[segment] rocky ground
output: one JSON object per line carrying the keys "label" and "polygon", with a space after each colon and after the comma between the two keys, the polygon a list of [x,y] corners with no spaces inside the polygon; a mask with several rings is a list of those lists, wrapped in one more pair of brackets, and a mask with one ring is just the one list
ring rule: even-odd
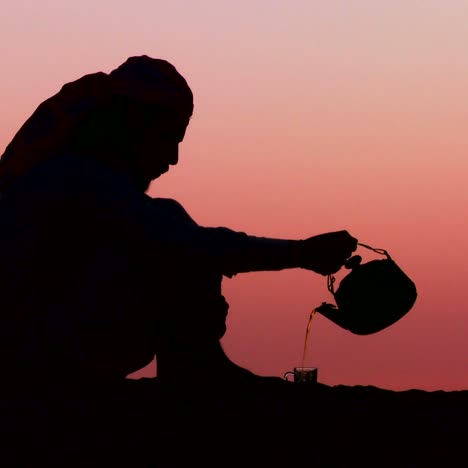
{"label": "rocky ground", "polygon": [[154,378],[130,382],[123,391],[107,388],[94,390],[91,397],[62,390],[40,398],[25,395],[2,401],[1,467],[16,467],[185,467],[197,466],[236,467],[353,467],[468,468],[468,390],[450,392],[413,390],[396,392],[369,386],[333,386],[306,384],[292,384],[271,388],[267,385],[240,387],[223,394],[216,393],[194,394],[188,389],[179,389],[175,392],[162,388]]}

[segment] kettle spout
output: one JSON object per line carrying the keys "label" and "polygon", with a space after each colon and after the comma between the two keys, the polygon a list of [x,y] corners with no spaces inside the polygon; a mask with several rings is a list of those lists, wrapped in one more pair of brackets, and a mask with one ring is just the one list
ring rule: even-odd
{"label": "kettle spout", "polygon": [[350,327],[348,323],[347,316],[339,309],[338,309],[336,305],[329,303],[323,302],[320,306],[315,308],[315,311],[318,312],[337,325],[349,331]]}

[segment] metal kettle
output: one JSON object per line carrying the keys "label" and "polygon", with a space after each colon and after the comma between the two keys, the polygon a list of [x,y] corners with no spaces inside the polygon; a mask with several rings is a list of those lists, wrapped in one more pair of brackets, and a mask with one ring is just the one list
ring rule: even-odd
{"label": "metal kettle", "polygon": [[341,281],[336,292],[334,286],[335,279],[333,275],[328,275],[328,289],[333,294],[336,304],[324,302],[314,310],[339,326],[357,335],[367,335],[376,333],[392,325],[406,315],[413,306],[417,297],[417,292],[415,284],[402,270],[384,249],[376,249],[364,244],[357,244],[380,254],[385,255],[384,259],[373,260],[366,263],[361,263],[362,258],[358,255],[349,258],[344,266],[351,270]]}

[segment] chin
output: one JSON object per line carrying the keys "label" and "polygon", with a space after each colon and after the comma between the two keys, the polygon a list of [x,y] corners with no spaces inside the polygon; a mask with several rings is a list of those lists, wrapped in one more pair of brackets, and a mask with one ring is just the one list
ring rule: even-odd
{"label": "chin", "polygon": [[148,180],[142,181],[142,180],[138,182],[137,185],[138,190],[145,192],[149,189],[151,184],[151,179],[149,182]]}

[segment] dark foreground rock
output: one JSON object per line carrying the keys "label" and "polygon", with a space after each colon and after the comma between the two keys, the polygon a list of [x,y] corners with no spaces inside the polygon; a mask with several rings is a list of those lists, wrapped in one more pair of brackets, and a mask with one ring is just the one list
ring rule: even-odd
{"label": "dark foreground rock", "polygon": [[195,393],[186,389],[165,389],[154,379],[142,379],[138,381],[129,381],[117,388],[95,387],[87,393],[68,390],[49,391],[40,396],[26,391],[1,399],[0,467],[189,467],[193,466],[240,467],[391,467],[426,468],[430,467],[461,468],[468,466],[468,390],[447,392],[414,390],[395,392],[374,387],[279,384],[246,385],[226,392],[212,391]]}

